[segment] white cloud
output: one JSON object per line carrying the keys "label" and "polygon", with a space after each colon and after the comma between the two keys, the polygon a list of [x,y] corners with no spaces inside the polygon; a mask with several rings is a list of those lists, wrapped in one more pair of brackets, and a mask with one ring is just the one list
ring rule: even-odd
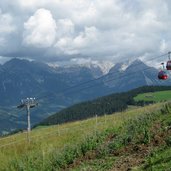
{"label": "white cloud", "polygon": [[85,28],[84,32],[81,32],[78,36],[74,38],[73,43],[74,47],[77,48],[91,47],[91,45],[96,43],[98,39],[98,29],[97,31],[96,27],[92,26],[94,27],[85,27]]}
{"label": "white cloud", "polygon": [[[18,54],[21,56],[28,55],[28,51],[29,49],[31,59],[35,56],[44,56],[44,58],[55,57],[59,56],[64,58],[69,56],[78,55],[86,57],[92,57],[94,61],[101,60],[110,59],[114,61],[129,58],[141,56],[147,56],[144,54],[151,54],[146,57],[149,58],[155,54],[159,54],[168,50],[171,45],[170,36],[171,38],[171,13],[170,8],[171,4],[169,1],[157,0],[126,0],[122,1],[114,0],[73,0],[40,0],[42,1],[32,0],[27,1],[19,0],[15,1],[16,3],[9,0],[0,2],[0,7],[4,13],[0,12],[0,41],[4,46],[3,50],[0,49],[0,54],[1,56],[6,46],[11,55]],[[7,42],[4,45],[3,42]],[[42,50],[36,50],[40,48]]]}
{"label": "white cloud", "polygon": [[160,50],[162,53],[166,52],[167,49],[168,51],[168,46],[165,40],[162,40],[160,44]]}
{"label": "white cloud", "polygon": [[98,16],[97,17],[98,13],[97,15],[97,9],[94,2],[93,1],[88,3],[84,1],[80,1],[82,2],[80,3],[79,4],[76,8],[77,9],[73,11],[72,16],[74,22],[78,25],[91,26],[91,25],[96,23],[96,20]]}
{"label": "white cloud", "polygon": [[83,32],[80,32],[77,36],[73,37],[64,37],[60,38],[56,44],[56,47],[60,49],[64,54],[73,54],[82,53],[85,49],[90,48],[98,41],[98,30],[94,27],[86,27]]}
{"label": "white cloud", "polygon": [[24,36],[23,34],[24,39],[24,43],[27,45],[36,46],[36,47],[45,48],[52,46],[56,38],[56,29],[57,29],[55,20],[54,20],[50,11],[45,9],[38,9],[33,16],[30,17],[27,22],[24,23]]}
{"label": "white cloud", "polygon": [[75,30],[74,25],[74,23],[69,19],[59,19],[57,22],[57,34],[59,38],[64,36],[64,37],[68,36],[72,36],[73,35]]}
{"label": "white cloud", "polygon": [[11,15],[7,13],[2,13],[0,10],[0,33],[7,34],[8,34],[15,31],[15,27],[12,22],[13,22],[13,19]]}
{"label": "white cloud", "polygon": [[45,6],[47,4],[47,0],[43,0],[39,1],[35,0],[31,0],[25,1],[21,0],[17,0],[18,3],[21,7],[26,8],[36,8],[41,6]]}
{"label": "white cloud", "polygon": [[13,20],[14,20],[12,16],[8,13],[3,13],[0,8],[0,52],[2,51],[6,52],[4,51],[8,51],[6,50],[9,49],[9,45],[10,41],[12,42],[9,38],[10,36],[16,32],[16,28]]}
{"label": "white cloud", "polygon": [[79,53],[78,52],[78,51],[73,49],[71,46],[72,42],[72,38],[68,37],[62,37],[64,38],[60,38],[57,42],[55,46],[57,49],[57,53],[59,53],[59,51],[62,53],[70,55],[75,54]]}

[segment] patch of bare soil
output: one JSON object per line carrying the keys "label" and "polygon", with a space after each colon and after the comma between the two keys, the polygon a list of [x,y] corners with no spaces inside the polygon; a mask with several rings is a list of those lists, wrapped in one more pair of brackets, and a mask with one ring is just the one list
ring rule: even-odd
{"label": "patch of bare soil", "polygon": [[150,153],[153,149],[161,146],[166,144],[164,140],[168,135],[171,135],[171,129],[167,129],[166,127],[166,130],[162,129],[161,130],[162,126],[160,123],[155,123],[151,129],[150,128],[150,132],[153,134],[153,138],[151,139],[150,143],[146,145],[144,144],[139,145],[135,145],[131,144],[123,148],[118,154],[119,158],[115,161],[114,166],[111,171],[128,171],[133,169],[131,168],[142,165],[145,161],[145,159]]}
{"label": "patch of bare soil", "polygon": [[126,147],[125,147],[122,152],[122,153],[119,154],[119,159],[117,160],[116,161],[112,170],[110,171],[127,171],[131,170],[131,168],[142,164],[146,161],[144,161],[145,156],[146,158],[150,152],[150,146],[144,145],[130,145]]}
{"label": "patch of bare soil", "polygon": [[[118,150],[109,155],[117,156],[119,158],[114,162],[113,169],[112,167],[111,171],[128,171],[137,166],[140,166],[145,163],[145,158],[150,154],[153,149],[165,144],[164,138],[165,140],[166,136],[171,135],[171,129],[170,127],[165,130],[163,129],[161,124],[159,123],[155,123],[150,129],[150,131],[153,136],[149,144],[130,144],[125,147],[122,148]],[[89,151],[83,156],[75,160],[73,164],[69,165],[68,167],[64,169],[65,171],[68,170],[78,167],[82,162],[88,161],[96,159],[96,158],[98,154],[98,150],[92,150],[90,151]],[[115,139],[116,135],[114,133],[113,135],[109,135],[105,140],[102,146],[104,146],[114,139]]]}

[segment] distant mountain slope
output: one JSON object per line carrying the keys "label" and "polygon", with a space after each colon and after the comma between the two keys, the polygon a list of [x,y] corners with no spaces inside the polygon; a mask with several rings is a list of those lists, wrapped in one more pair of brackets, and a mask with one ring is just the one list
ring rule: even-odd
{"label": "distant mountain slope", "polygon": [[[77,90],[72,93],[68,92],[68,91],[61,94],[62,91],[68,89],[68,88],[90,80],[92,80],[102,75],[102,71],[97,67],[83,67],[77,66],[63,67],[59,67],[55,68],[51,67],[46,64],[34,61],[23,60],[17,59],[13,59],[0,66],[0,108],[2,109],[0,112],[0,125],[1,131],[9,131],[23,127],[25,127],[26,119],[25,115],[21,115],[21,111],[17,112],[15,108],[19,104],[21,99],[29,97],[35,97],[39,99],[39,106],[31,111],[33,114],[31,118],[32,124],[39,122],[43,119],[50,115],[50,113],[55,112],[75,103],[86,100],[95,98],[95,97],[103,95],[103,91],[98,91],[105,88],[103,84],[97,87],[80,92],[81,91]],[[79,85],[78,89],[82,89],[84,87]],[[97,82],[93,82],[91,85],[95,84]],[[11,116],[15,116],[13,120]]]}
{"label": "distant mountain slope", "polygon": [[[147,85],[171,85],[171,80],[165,81],[159,81],[157,78],[158,71],[154,68],[148,66],[141,61],[137,60],[129,64],[124,64],[120,63],[116,64],[110,70],[108,74],[104,75],[100,67],[93,65],[86,66],[76,65],[65,67],[51,67],[48,65],[40,62],[17,59],[13,59],[0,66],[0,108],[6,107],[2,111],[0,116],[1,130],[8,130],[25,127],[25,119],[20,111],[14,113],[14,108],[19,104],[21,99],[29,97],[34,97],[38,98],[39,106],[32,110],[32,124],[38,123],[53,113],[75,104],[93,99],[113,93],[117,93],[130,90],[137,87]],[[15,119],[11,120],[15,124],[6,124],[10,119],[10,115],[15,115]],[[3,123],[1,118],[5,121]]]}
{"label": "distant mountain slope", "polygon": [[126,109],[127,109],[128,105],[142,105],[147,104],[153,102],[151,101],[143,102],[138,102],[134,101],[134,97],[138,95],[140,93],[153,92],[158,91],[171,90],[171,86],[144,86],[146,87],[142,87],[123,93],[118,93],[103,97],[99,98],[95,100],[82,103],[74,105],[55,114],[49,117],[41,122],[40,125],[49,125],[62,123],[71,121],[80,120],[88,118],[93,117],[96,115],[100,116],[106,114],[111,114],[115,112],[122,111]]}
{"label": "distant mountain slope", "polygon": [[112,88],[114,90],[118,92],[123,92],[121,91],[129,90],[145,85],[171,85],[171,80],[169,79],[165,81],[161,81],[157,79],[158,70],[152,67],[150,67],[146,65],[141,61],[140,60],[136,60],[130,64],[125,70],[122,70],[122,64],[112,67],[109,73],[113,73],[113,70],[115,74],[110,74],[106,77],[105,82],[105,84]]}
{"label": "distant mountain slope", "polygon": [[[141,61],[137,60],[132,63],[124,70],[123,69],[124,64],[120,63],[116,64],[113,68],[111,68],[108,74],[103,76],[103,78],[98,80],[93,80],[102,76],[102,71],[98,66],[90,65],[89,67],[81,66],[76,65],[67,67],[56,67],[58,68],[51,67],[46,64],[34,61],[30,61],[17,59],[13,59],[0,66],[0,95],[1,93],[0,105],[10,106],[15,104],[19,102],[21,98],[32,97],[41,97],[50,94],[48,100],[47,98],[45,103],[54,102],[50,100],[52,92],[55,93],[62,93],[62,97],[57,96],[53,96],[54,101],[58,101],[60,106],[68,106],[75,103],[82,101],[90,100],[97,97],[103,96],[110,93],[115,92],[119,92],[131,90],[131,89],[146,85],[171,85],[171,79],[163,82],[157,79],[157,75],[158,71],[154,68],[150,67],[146,65]],[[67,93],[64,90],[69,89],[69,93]]]}
{"label": "distant mountain slope", "polygon": [[75,67],[66,68],[62,68],[60,67],[55,69],[45,64],[32,61],[33,62],[30,62],[26,60],[12,59],[12,60],[6,63],[2,66],[2,69],[0,75],[0,92],[1,94],[0,105],[9,105],[14,104],[22,98],[26,98],[27,97],[40,95],[44,93],[53,92],[58,92],[71,86],[78,84],[78,83],[87,81],[91,79],[94,79],[95,72],[98,72],[99,77],[100,75],[100,69],[96,71],[93,72],[92,70],[88,68],[75,66]]}

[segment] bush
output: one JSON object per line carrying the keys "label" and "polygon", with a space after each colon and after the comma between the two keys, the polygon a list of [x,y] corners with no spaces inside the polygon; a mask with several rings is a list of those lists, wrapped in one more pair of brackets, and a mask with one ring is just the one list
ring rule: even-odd
{"label": "bush", "polygon": [[171,136],[170,136],[166,138],[165,141],[167,145],[167,146],[171,147]]}

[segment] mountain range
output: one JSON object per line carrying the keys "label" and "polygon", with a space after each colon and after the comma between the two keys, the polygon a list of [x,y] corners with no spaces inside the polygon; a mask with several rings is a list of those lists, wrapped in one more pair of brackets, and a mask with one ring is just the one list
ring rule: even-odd
{"label": "mountain range", "polygon": [[31,117],[32,124],[39,122],[53,113],[72,105],[80,102],[94,99],[111,93],[127,91],[145,85],[171,85],[170,79],[166,81],[159,81],[157,77],[158,70],[152,67],[147,66],[146,64],[139,60],[134,60],[131,64],[121,63],[115,64],[105,75],[99,66],[92,65],[88,66],[82,66],[76,65],[65,67],[52,67],[44,63],[14,58],[11,60],[0,66],[0,92],[1,96],[0,101],[0,128],[3,133],[19,128],[26,127],[26,116],[25,111],[19,111],[16,107],[20,102],[20,100],[29,97],[35,97],[38,101],[39,105],[31,111],[33,113]]}

